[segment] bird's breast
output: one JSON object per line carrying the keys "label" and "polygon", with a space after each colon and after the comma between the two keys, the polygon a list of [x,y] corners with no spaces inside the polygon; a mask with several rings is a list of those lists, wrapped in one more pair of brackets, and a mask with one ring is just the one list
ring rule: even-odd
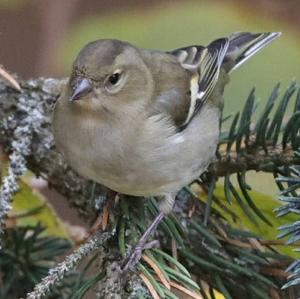
{"label": "bird's breast", "polygon": [[200,173],[204,171],[214,156],[219,134],[218,111],[210,110],[203,113],[202,117],[195,118],[189,127],[180,133],[176,133],[169,123],[161,118],[151,117],[138,124],[129,122],[121,124],[104,124],[96,120],[82,121],[71,116],[67,124],[63,120],[65,115],[56,116],[60,119],[56,124],[64,122],[64,130],[56,128],[55,138],[58,146],[71,167],[84,177],[93,180],[121,193],[139,196],[154,196],[177,190],[197,177]]}

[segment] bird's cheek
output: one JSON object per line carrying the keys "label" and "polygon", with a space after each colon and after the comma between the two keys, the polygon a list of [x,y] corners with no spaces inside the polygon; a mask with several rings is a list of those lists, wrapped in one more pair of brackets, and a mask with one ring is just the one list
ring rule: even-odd
{"label": "bird's cheek", "polygon": [[94,88],[93,93],[93,98],[96,98],[100,100],[103,98],[104,98],[105,95],[103,89],[101,88]]}
{"label": "bird's cheek", "polygon": [[98,111],[101,110],[105,111],[105,110],[109,109],[111,105],[110,103],[110,99],[108,99],[104,92],[100,89],[95,89],[93,92],[93,93],[89,102],[90,102],[90,104],[93,108],[93,109]]}

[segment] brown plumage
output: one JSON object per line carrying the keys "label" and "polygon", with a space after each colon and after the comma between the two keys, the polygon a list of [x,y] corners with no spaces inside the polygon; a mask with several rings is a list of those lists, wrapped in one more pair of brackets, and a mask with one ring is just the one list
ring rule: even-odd
{"label": "brown plumage", "polygon": [[161,200],[160,208],[162,215],[172,210],[175,195],[178,190],[199,176],[208,166],[214,157],[219,135],[219,126],[223,105],[223,91],[230,72],[276,38],[280,33],[264,33],[260,34],[238,33],[226,38],[222,38],[214,41],[206,47],[200,46],[191,46],[168,52],[164,52],[138,49],[128,43],[115,40],[100,40],[89,44],[82,49],[74,63],[71,76],[55,107],[53,122],[54,134],[57,147],[63,154],[68,163],[80,174],[106,186],[117,192],[139,196],[160,196]]}

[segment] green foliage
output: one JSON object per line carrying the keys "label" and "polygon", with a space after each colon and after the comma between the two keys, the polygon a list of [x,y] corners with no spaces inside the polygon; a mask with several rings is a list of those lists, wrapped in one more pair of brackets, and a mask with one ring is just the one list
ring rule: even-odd
{"label": "green foliage", "polygon": [[[197,294],[200,289],[197,283],[193,281],[189,272],[180,262],[164,251],[156,249],[145,250],[144,255],[152,262],[151,266],[144,258],[137,264],[137,269],[147,277],[153,286],[160,298],[173,299],[179,299],[176,295],[170,292],[168,285],[172,282],[177,283],[192,292]],[[125,258],[130,253],[130,249],[134,246],[147,227],[147,219],[153,219],[158,213],[158,207],[154,199],[148,199],[145,204],[139,199],[127,197],[121,200],[121,208],[120,215],[117,226],[118,234],[118,244],[121,255]],[[185,230],[175,216],[172,215],[165,218],[159,226],[159,231],[164,237],[165,242],[162,246],[170,245],[171,239],[175,240],[177,248],[185,249],[185,243],[184,238],[185,234]],[[157,275],[158,273],[166,279],[164,284]],[[152,267],[153,263],[158,268]]]}
{"label": "green foliage", "polygon": [[[267,224],[272,227],[271,223],[256,205],[249,193],[251,188],[246,180],[246,174],[249,170],[253,169],[257,171],[276,173],[278,168],[284,163],[283,152],[288,146],[290,151],[295,150],[300,146],[300,138],[299,134],[300,122],[300,89],[295,81],[287,88],[275,110],[274,105],[279,96],[279,84],[276,85],[266,103],[255,124],[253,122],[253,115],[256,109],[255,96],[255,89],[252,90],[246,102],[242,113],[236,113],[229,127],[228,131],[222,132],[221,136],[219,154],[224,164],[227,169],[224,175],[224,191],[226,199],[230,204],[234,198],[248,218],[257,223],[256,216]],[[288,112],[288,108],[295,94],[294,107],[292,115]],[[233,183],[233,177],[236,179],[238,188]],[[230,169],[235,164],[237,169]],[[286,122],[283,122],[284,118],[288,118]],[[263,155],[268,158],[263,160]],[[208,197],[208,201],[212,200]]]}
{"label": "green foliage", "polygon": [[2,283],[3,287],[0,288],[0,299],[12,298],[11,299],[20,297],[33,288],[35,284],[41,280],[55,264],[55,260],[70,248],[70,242],[64,239],[53,237],[43,237],[44,228],[39,225],[32,227],[29,226],[7,229],[4,241],[4,249],[0,253],[0,271],[2,279]]}
{"label": "green foliage", "polygon": [[[274,219],[267,215],[275,204],[252,190],[246,178],[249,170],[273,173],[278,176],[277,181],[282,191],[280,199],[288,204],[279,207],[277,211],[280,217],[290,212],[299,214],[297,190],[300,186],[299,173],[300,156],[292,154],[300,145],[299,131],[300,125],[300,90],[294,81],[280,99],[278,84],[273,90],[261,112],[256,116],[255,90],[251,91],[242,111],[227,119],[228,129],[223,130],[217,155],[217,161],[209,168],[207,173],[191,185],[184,188],[178,193],[175,213],[166,217],[159,226],[154,238],[160,240],[161,249],[149,249],[145,251],[142,259],[137,266],[137,275],[152,286],[149,290],[161,298],[172,299],[180,299],[170,287],[181,288],[186,293],[192,293],[195,298],[199,297],[208,298],[207,291],[195,276],[208,284],[208,291],[212,299],[215,288],[228,299],[240,297],[252,299],[262,298],[270,299],[270,292],[284,299],[287,293],[279,290],[285,282],[284,278],[273,273],[282,273],[282,269],[294,260],[290,256],[286,256],[264,242],[264,235],[253,234],[258,231],[273,230]],[[120,266],[145,230],[149,223],[158,214],[158,207],[155,199],[149,198],[144,202],[139,198],[124,196],[108,225],[108,230],[115,233],[110,235],[110,245],[106,248],[108,256],[105,266],[92,275],[88,276],[88,270],[96,266],[99,261],[96,255],[86,259],[89,249],[83,255],[80,250],[85,244],[68,256],[64,262],[53,268],[54,260],[70,246],[66,240],[40,235],[44,231],[40,226],[20,228],[6,231],[5,248],[0,255],[0,269],[5,288],[1,288],[0,298],[23,296],[29,290],[52,268],[50,273],[40,285],[45,285],[43,296],[51,289],[50,298],[77,299],[84,298],[86,292],[100,282],[103,286],[111,274],[109,268],[112,257]],[[299,223],[287,224],[285,219],[282,236],[290,235],[290,243],[299,240]],[[288,269],[293,272],[288,283],[284,287],[289,287],[299,282],[299,263],[295,262]],[[248,222],[243,222],[241,227],[236,225],[236,206],[242,211]],[[200,188],[206,197],[206,205],[196,200]],[[101,195],[96,189],[92,188],[91,203]],[[125,287],[125,293],[130,299],[131,289]],[[224,176],[223,187],[217,180]],[[80,270],[73,270],[81,260]],[[51,273],[55,275],[54,283],[51,282]],[[39,288],[35,288],[35,296],[39,295]],[[93,250],[98,247],[90,243]],[[50,287],[46,284],[50,281]]]}
{"label": "green foliage", "polygon": [[[280,169],[276,181],[278,185],[280,190],[280,194],[279,198],[284,204],[284,205],[276,209],[277,215],[280,217],[286,216],[288,214],[293,214],[297,215],[297,220],[290,224],[286,224],[279,227],[281,232],[277,238],[289,237],[287,244],[293,244],[300,240],[300,223],[299,219],[300,209],[300,169],[299,165],[291,165],[291,166]],[[284,289],[292,286],[300,284],[300,261],[299,259],[288,267],[287,272],[290,272],[290,276],[288,277],[288,281],[283,287]],[[296,156],[300,156],[300,152],[298,150],[295,154]]]}
{"label": "green foliage", "polygon": [[[14,214],[19,216],[25,213],[25,217],[16,217],[17,225],[24,226],[34,226],[41,222],[42,226],[47,228],[45,232],[46,235],[68,239],[69,239],[69,236],[64,225],[49,202],[46,200],[42,194],[35,190],[35,192],[25,181],[20,181],[20,191],[14,196],[13,205],[12,203]],[[33,211],[29,214],[28,211]]]}
{"label": "green foliage", "polygon": [[[192,292],[200,294],[205,298],[206,291],[191,279],[190,272],[201,277],[210,277],[211,286],[220,290],[223,294],[231,294],[233,289],[240,288],[251,298],[256,299],[256,294],[253,290],[259,290],[261,298],[268,298],[269,287],[278,288],[282,282],[274,277],[260,274],[258,269],[266,267],[277,269],[273,264],[274,260],[290,261],[288,257],[266,247],[262,250],[249,243],[249,237],[256,237],[246,231],[235,229],[230,229],[217,222],[213,222],[209,216],[207,225],[203,223],[203,211],[196,210],[191,218],[180,214],[176,216],[172,215],[167,217],[158,228],[158,238],[164,241],[161,245],[164,251],[154,249],[148,250],[143,254],[151,259],[160,270],[168,282],[176,282]],[[117,227],[119,244],[119,249],[123,256],[127,256],[132,248],[147,226],[147,219],[153,219],[158,212],[156,202],[152,199],[147,200],[144,206],[139,199],[129,198],[122,198],[120,216]],[[171,296],[168,289],[158,278],[157,274],[149,264],[142,260],[137,267],[149,280],[161,298],[180,298],[173,294]],[[178,204],[184,205],[195,200],[190,189],[186,188],[178,194]],[[178,260],[174,259],[169,249],[174,247],[178,255]],[[247,280],[247,284],[236,286],[238,278],[240,281]],[[172,240],[176,242],[171,246]],[[222,231],[227,236],[222,235]]]}
{"label": "green foliage", "polygon": [[[297,216],[293,214],[285,215],[285,217],[280,218],[275,215],[274,210],[281,206],[280,202],[273,196],[252,190],[249,191],[249,195],[256,206],[272,225],[272,226],[267,225],[258,217],[254,215],[255,219],[254,223],[245,213],[241,207],[239,202],[233,199],[230,203],[226,201],[226,196],[224,192],[224,187],[222,183],[218,183],[214,191],[214,195],[216,199],[211,207],[223,216],[230,225],[234,228],[242,228],[250,232],[259,239],[272,240],[276,243],[275,241],[278,234],[278,227],[297,220]],[[294,246],[286,246],[283,240],[281,245],[275,248],[282,254],[289,256],[297,259],[298,253],[293,250]],[[206,197],[201,195],[200,200],[206,202]],[[236,188],[241,198],[243,196],[239,188]]]}
{"label": "green foliage", "polygon": [[[6,231],[4,242],[4,249],[0,253],[0,286],[0,299],[17,299],[24,296],[29,292],[45,277],[49,274],[49,270],[54,268],[59,258],[63,255],[71,248],[71,244],[67,239],[45,236],[45,229],[39,224],[36,225],[12,228]],[[51,290],[47,297],[50,299],[79,299],[83,298],[87,291],[103,278],[105,272],[90,276],[88,273],[92,264],[96,261],[98,255],[96,254],[90,258],[81,260],[81,267],[76,271],[69,271],[67,275],[56,285]]]}

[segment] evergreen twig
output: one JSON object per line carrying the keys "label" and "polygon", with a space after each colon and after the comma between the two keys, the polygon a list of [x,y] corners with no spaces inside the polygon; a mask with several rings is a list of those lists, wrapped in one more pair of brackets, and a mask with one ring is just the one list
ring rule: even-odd
{"label": "evergreen twig", "polygon": [[[278,216],[282,217],[290,213],[298,215],[300,214],[300,165],[290,165],[290,166],[280,171],[282,173],[277,176],[276,181],[280,189],[280,194],[279,199],[285,204],[276,209],[276,211]],[[287,244],[293,244],[300,240],[300,221],[295,221],[294,223],[282,225],[278,228],[281,232],[278,236],[278,238],[282,238],[288,236]],[[288,282],[281,288],[285,289],[300,284],[300,260],[297,260],[288,267],[286,271],[290,274],[288,278]],[[300,156],[300,150],[295,153],[296,158]]]}
{"label": "evergreen twig", "polygon": [[[284,258],[270,247],[259,242],[260,240],[247,232],[231,228],[213,208],[205,209],[199,202],[194,209],[187,204],[193,193],[188,186],[178,194],[177,219],[173,216],[167,217],[160,226],[158,237],[164,250],[163,254],[152,250],[147,255],[158,267],[153,267],[148,263],[141,263],[144,275],[152,285],[157,293],[168,298],[175,298],[163,282],[156,278],[160,275],[190,291],[206,294],[190,277],[189,271],[209,283],[210,289],[215,288],[234,298],[269,298],[268,293],[272,291],[283,298],[285,293],[281,293],[275,289],[282,284],[282,277],[273,276],[285,265],[277,265],[276,262]],[[300,91],[294,82],[279,101],[279,84],[273,91],[262,113],[254,126],[253,117],[256,105],[254,89],[250,94],[242,112],[234,117],[229,131],[223,131],[218,154],[219,159],[210,167],[206,176],[208,184],[221,176],[225,176],[225,193],[229,203],[235,198],[249,217],[255,219],[256,215],[266,222],[269,222],[259,211],[250,197],[246,176],[247,171],[253,169],[258,171],[279,172],[288,165],[300,165],[299,156],[294,156],[293,151],[300,146],[299,123]],[[41,118],[36,122],[36,113],[18,109],[20,96],[0,81],[0,117],[4,120],[1,124],[0,141],[8,153],[13,150],[12,140],[17,127],[24,127],[22,120],[28,118],[29,122],[35,124],[31,145],[34,149],[34,153],[26,157],[27,166],[37,174],[42,174],[54,188],[68,197],[82,215],[95,215],[87,199],[92,192],[94,198],[101,196],[100,192],[89,183],[72,172],[63,162],[61,158],[54,150],[51,132],[51,116],[52,107],[59,92],[60,81],[49,79],[40,79],[21,83],[23,90],[22,96],[30,103],[34,103]],[[137,211],[137,204],[132,209],[126,208],[126,200],[122,200],[122,217],[118,217],[111,226],[118,232],[118,244],[123,255],[128,253],[145,227],[149,218],[154,216],[157,211],[156,202],[149,200],[144,215]],[[64,264],[60,264],[54,271],[40,286],[40,292],[33,295],[44,294],[52,284],[58,282],[67,271]],[[175,261],[169,253],[171,237],[176,240],[175,245],[180,261]],[[295,94],[294,114],[288,117],[289,106]],[[232,183],[232,175],[237,175],[240,190]],[[66,261],[70,269],[77,263],[78,259]],[[210,199],[214,201],[213,188],[210,188]],[[277,100],[279,104],[274,114],[271,114]],[[187,273],[181,262],[189,266]],[[202,223],[204,216],[207,226]],[[266,265],[271,271],[266,273]]]}
{"label": "evergreen twig", "polygon": [[36,285],[33,291],[27,294],[26,299],[38,299],[43,298],[49,294],[54,286],[58,283],[62,281],[66,274],[73,270],[79,263],[84,257],[99,249],[104,246],[111,236],[109,233],[102,233],[104,234],[97,233],[86,242],[73,252],[73,253],[66,257],[64,261],[60,263],[55,267],[49,270],[49,274],[43,278],[41,282]]}

